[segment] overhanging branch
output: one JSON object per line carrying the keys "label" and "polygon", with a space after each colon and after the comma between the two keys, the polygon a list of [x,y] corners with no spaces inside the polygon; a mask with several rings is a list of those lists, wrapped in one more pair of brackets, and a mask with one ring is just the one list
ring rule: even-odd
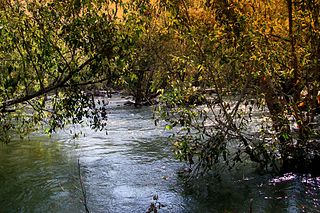
{"label": "overhanging branch", "polygon": [[54,90],[62,87],[71,79],[74,74],[80,71],[93,62],[96,58],[97,57],[93,57],[87,60],[76,69],[69,73],[66,77],[61,80],[46,87],[36,92],[30,94],[26,94],[22,96],[12,99],[6,101],[1,104],[0,106],[4,111],[7,107],[30,100],[34,98],[48,93]]}

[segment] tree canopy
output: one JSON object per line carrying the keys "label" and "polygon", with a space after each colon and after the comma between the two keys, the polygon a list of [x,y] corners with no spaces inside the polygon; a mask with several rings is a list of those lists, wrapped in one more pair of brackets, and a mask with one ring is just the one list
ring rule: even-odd
{"label": "tree canopy", "polygon": [[114,21],[115,15],[107,10],[108,5],[99,5],[99,2],[82,3],[78,1],[49,1],[45,3],[38,1],[2,1],[0,15],[0,58],[1,62],[0,87],[0,120],[2,131],[2,137],[6,142],[13,131],[21,135],[33,130],[41,124],[46,125],[46,132],[51,132],[58,128],[63,128],[66,124],[82,122],[85,117],[91,118],[90,125],[94,128],[100,128],[104,126],[105,113],[101,108],[97,108],[92,98],[83,91],[83,86],[106,81],[109,77],[110,70],[104,63],[113,63],[118,55],[119,48],[117,44],[118,35]]}
{"label": "tree canopy", "polygon": [[[236,163],[250,159],[266,169],[281,170],[314,171],[319,161],[319,119],[317,115],[319,108],[319,1],[239,1],[235,0],[221,1],[183,1],[166,1],[166,7],[175,23],[176,36],[182,41],[186,51],[177,59],[185,65],[175,70],[182,73],[183,79],[175,78],[171,83],[171,89],[164,93],[164,101],[174,108],[161,110],[169,112],[163,114],[173,126],[178,125],[182,126],[182,133],[176,142],[178,156],[193,165],[197,157],[196,170],[206,171],[222,165],[231,169]],[[197,107],[198,102],[205,103],[204,107]],[[206,95],[210,91],[215,95]]]}
{"label": "tree canopy", "polygon": [[151,102],[157,95],[160,102],[157,106],[158,118],[168,121],[167,129],[180,129],[174,138],[177,157],[194,166],[195,173],[210,171],[217,167],[231,168],[240,162],[253,161],[265,169],[280,170],[314,171],[320,160],[319,132],[320,90],[320,26],[320,2],[313,0],[300,1],[296,0],[267,1],[241,0],[196,0],[80,1],[62,1],[55,0],[43,2],[35,0],[17,1],[1,1],[0,9],[0,58],[1,62],[0,85],[0,116],[1,140],[8,141],[10,136],[15,134],[24,135],[42,126],[50,133],[71,123],[87,122],[93,129],[102,130],[106,125],[106,110],[103,103],[98,103],[85,91],[90,84],[100,89],[104,86],[125,88],[135,97],[136,106],[140,106],[143,101]]}

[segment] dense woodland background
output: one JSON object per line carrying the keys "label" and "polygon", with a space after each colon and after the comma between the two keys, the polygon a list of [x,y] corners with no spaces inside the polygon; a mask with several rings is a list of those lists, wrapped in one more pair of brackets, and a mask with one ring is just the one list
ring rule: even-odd
{"label": "dense woodland background", "polygon": [[136,99],[133,108],[152,103],[156,109],[156,122],[163,118],[167,123],[166,129],[179,128],[173,142],[177,157],[194,167],[193,171],[198,174],[217,168],[231,168],[240,162],[254,161],[267,171],[286,171],[315,172],[320,160],[319,120],[320,88],[320,0],[308,0],[170,0],[102,1],[96,0],[52,1],[28,0],[0,0],[0,140],[8,143],[12,137],[22,137],[35,131],[42,130],[50,134],[71,124],[85,123],[94,129],[102,131],[107,127],[107,113],[103,103],[97,103],[93,91],[108,90],[124,90]]}

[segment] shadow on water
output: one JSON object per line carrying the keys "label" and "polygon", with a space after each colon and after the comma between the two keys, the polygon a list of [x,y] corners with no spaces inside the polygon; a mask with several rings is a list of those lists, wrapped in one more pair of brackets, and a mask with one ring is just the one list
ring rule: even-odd
{"label": "shadow on water", "polygon": [[187,183],[182,181],[181,196],[190,202],[185,202],[185,208],[190,212],[249,212],[250,206],[253,212],[320,212],[320,178],[301,176],[294,174],[286,174],[279,176],[273,177],[269,175],[262,175],[258,174],[253,170],[247,168],[232,172],[227,171],[222,174],[221,181],[209,176],[194,179]]}
{"label": "shadow on water", "polygon": [[109,106],[109,118],[108,135],[103,132],[94,132],[87,128],[80,128],[87,136],[71,141],[71,136],[64,131],[59,132],[51,142],[45,137],[34,138],[30,141],[16,141],[8,145],[0,144],[0,212],[84,212],[83,205],[80,201],[81,195],[77,173],[77,159],[79,159],[85,187],[87,192],[88,205],[91,212],[103,212],[120,213],[124,212],[137,213],[145,212],[151,201],[154,194],[158,194],[160,202],[167,205],[160,209],[158,213],[187,213],[234,212],[249,212],[250,200],[253,199],[252,206],[254,212],[319,212],[320,184],[320,178],[305,177],[293,174],[287,174],[280,177],[273,177],[269,175],[260,175],[255,171],[247,166],[240,167],[236,170],[222,172],[221,181],[209,176],[198,178],[186,183],[179,172],[183,168],[183,164],[174,159],[167,137],[170,133],[166,132],[163,126],[158,127],[154,126],[151,108],[146,107],[138,109],[123,106],[119,104],[122,100],[116,100]]}

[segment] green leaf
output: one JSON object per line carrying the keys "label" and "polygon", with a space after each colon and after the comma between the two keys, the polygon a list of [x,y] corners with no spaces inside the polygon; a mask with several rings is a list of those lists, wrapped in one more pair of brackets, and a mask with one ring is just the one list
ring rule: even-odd
{"label": "green leaf", "polygon": [[172,130],[173,126],[172,128],[172,125],[166,125],[165,128],[167,130]]}

